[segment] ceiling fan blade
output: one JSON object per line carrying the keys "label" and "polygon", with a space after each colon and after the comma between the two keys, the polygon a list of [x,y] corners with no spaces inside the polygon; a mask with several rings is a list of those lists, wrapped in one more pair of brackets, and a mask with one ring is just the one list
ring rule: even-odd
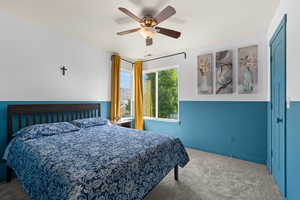
{"label": "ceiling fan blade", "polygon": [[137,28],[135,29],[128,30],[126,31],[118,32],[117,35],[123,35],[136,32],[140,30],[142,28]]}
{"label": "ceiling fan blade", "polygon": [[146,46],[149,46],[153,44],[153,39],[151,38],[147,38],[146,41]]}
{"label": "ceiling fan blade", "polygon": [[173,7],[169,6],[168,6],[158,14],[154,19],[156,20],[157,24],[158,24],[164,21],[176,13],[176,11]]}
{"label": "ceiling fan blade", "polygon": [[140,23],[144,22],[143,21],[142,19],[138,17],[134,14],[125,8],[120,7],[119,10],[136,21]]}
{"label": "ceiling fan blade", "polygon": [[155,27],[155,28],[157,32],[158,33],[174,38],[178,39],[181,35],[181,33],[177,31],[172,30],[160,27]]}

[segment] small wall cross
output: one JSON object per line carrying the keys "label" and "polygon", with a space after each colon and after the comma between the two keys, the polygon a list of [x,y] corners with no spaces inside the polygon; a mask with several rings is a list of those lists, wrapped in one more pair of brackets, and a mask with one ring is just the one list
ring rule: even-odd
{"label": "small wall cross", "polygon": [[65,74],[68,69],[67,70],[66,66],[64,66],[60,68],[62,71],[62,75],[65,76]]}

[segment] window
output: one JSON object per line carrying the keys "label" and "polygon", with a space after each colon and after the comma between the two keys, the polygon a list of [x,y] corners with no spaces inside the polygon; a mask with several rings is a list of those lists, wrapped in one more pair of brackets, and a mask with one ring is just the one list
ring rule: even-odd
{"label": "window", "polygon": [[178,118],[178,72],[177,68],[173,69],[163,70],[155,72],[145,73],[143,78],[144,100],[144,115],[145,117],[165,119],[173,119],[177,120]]}
{"label": "window", "polygon": [[132,72],[128,70],[129,71],[123,70],[121,68],[120,75],[120,102],[121,118],[129,118],[133,116],[132,113],[134,112],[132,111],[133,105],[133,100],[132,102],[133,96],[133,91],[132,87],[133,79]]}

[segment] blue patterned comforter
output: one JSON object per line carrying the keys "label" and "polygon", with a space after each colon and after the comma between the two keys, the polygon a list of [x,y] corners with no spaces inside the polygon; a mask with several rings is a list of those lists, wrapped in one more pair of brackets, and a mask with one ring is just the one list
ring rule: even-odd
{"label": "blue patterned comforter", "polygon": [[148,132],[125,128],[113,125],[102,125],[88,128],[73,132],[24,140],[16,138],[12,141],[7,150],[7,162],[10,167],[13,168],[18,178],[21,182],[25,190],[33,200],[107,200],[136,200],[143,199],[145,195],[167,175],[167,173],[177,165],[184,167],[189,160],[189,158],[180,140]]}

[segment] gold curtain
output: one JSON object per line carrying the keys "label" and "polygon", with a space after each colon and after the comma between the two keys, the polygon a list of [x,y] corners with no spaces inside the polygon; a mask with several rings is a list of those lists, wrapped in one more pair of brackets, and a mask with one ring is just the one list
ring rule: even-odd
{"label": "gold curtain", "polygon": [[114,121],[118,118],[120,117],[120,56],[114,55],[112,57],[112,63],[111,82],[111,120]]}
{"label": "gold curtain", "polygon": [[143,94],[142,75],[142,61],[136,61],[134,67],[134,93],[135,99],[134,97],[135,105],[135,128],[141,130],[145,129],[144,128],[143,109]]}

